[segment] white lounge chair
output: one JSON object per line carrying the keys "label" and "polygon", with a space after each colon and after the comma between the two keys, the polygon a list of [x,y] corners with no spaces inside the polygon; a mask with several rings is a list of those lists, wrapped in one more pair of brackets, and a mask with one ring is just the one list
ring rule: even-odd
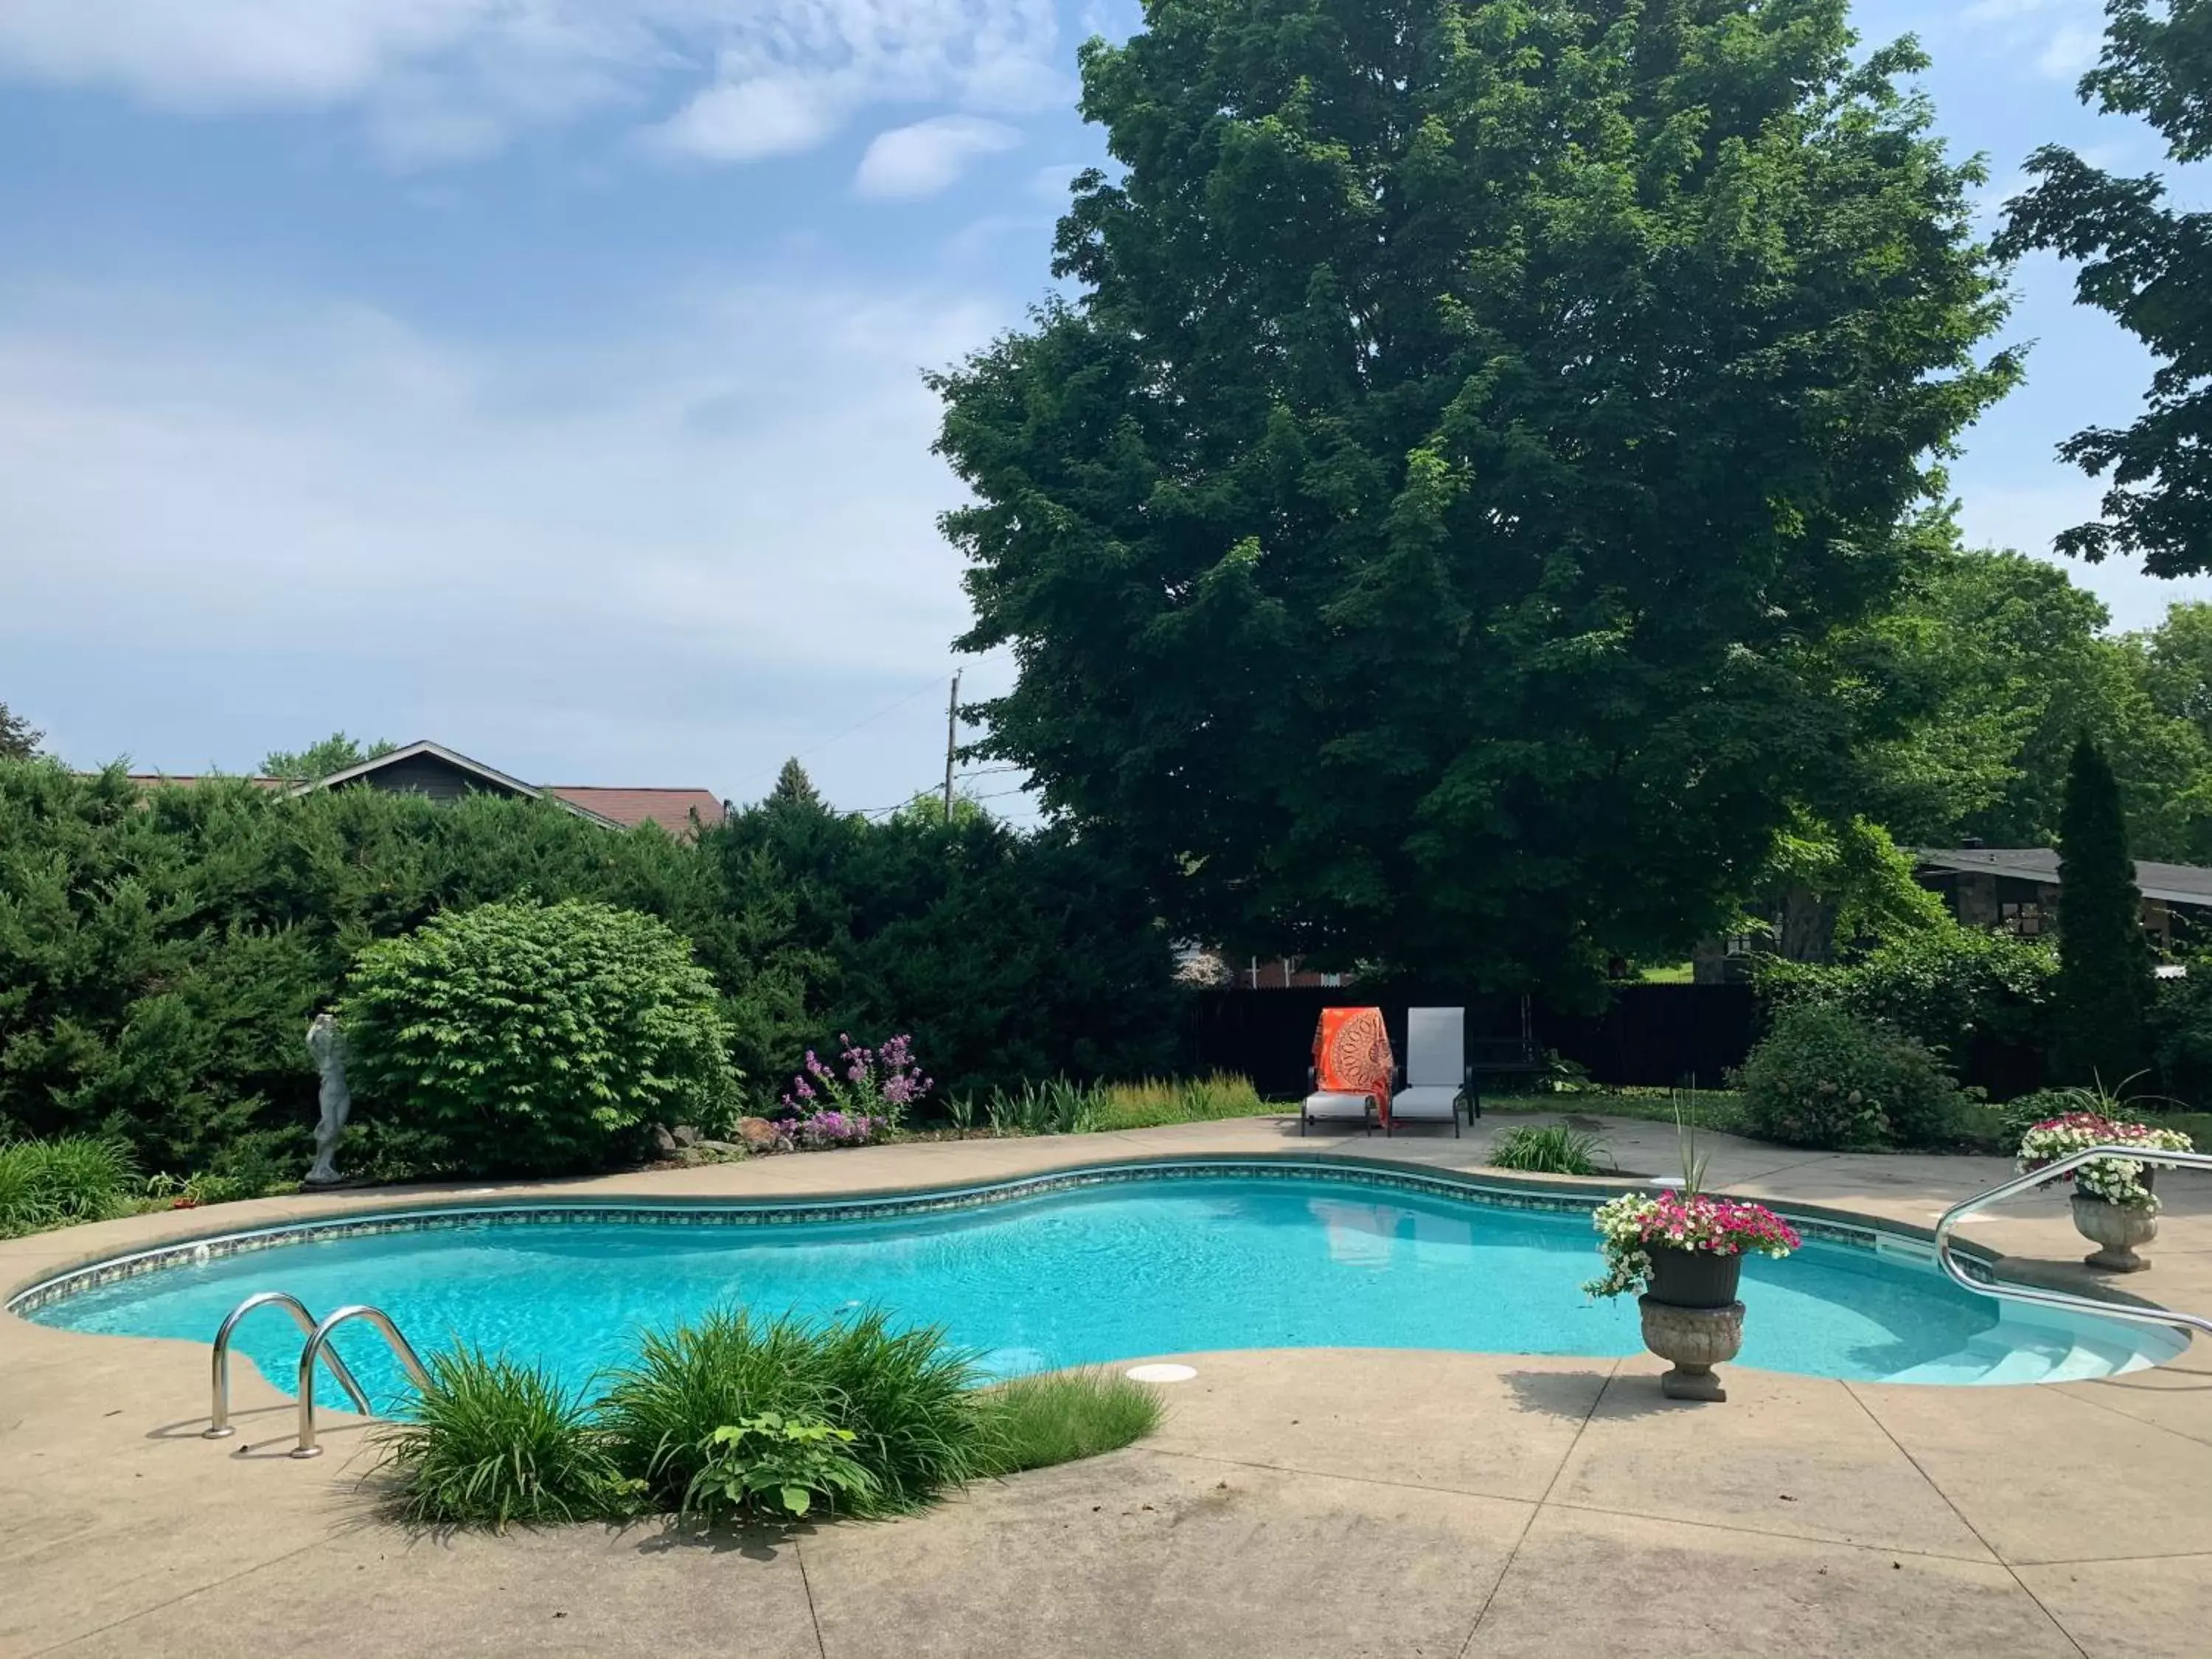
{"label": "white lounge chair", "polygon": [[1318,1090],[1316,1068],[1308,1067],[1309,1092],[1303,1103],[1301,1117],[1301,1136],[1306,1134],[1308,1125],[1317,1121],[1347,1121],[1359,1122],[1364,1133],[1370,1128],[1375,1101],[1365,1093]]}
{"label": "white lounge chair", "polygon": [[1472,1070],[1464,1059],[1464,1010],[1455,1008],[1409,1008],[1407,1015],[1407,1060],[1404,1069],[1405,1083],[1394,1094],[1387,1133],[1394,1133],[1399,1122],[1450,1121],[1455,1137],[1459,1135],[1461,1103],[1467,1103],[1470,1118],[1480,1114],[1480,1103]]}

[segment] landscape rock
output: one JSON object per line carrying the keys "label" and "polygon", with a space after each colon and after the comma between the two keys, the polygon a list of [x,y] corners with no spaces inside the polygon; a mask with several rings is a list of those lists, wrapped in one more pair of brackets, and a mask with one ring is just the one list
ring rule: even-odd
{"label": "landscape rock", "polygon": [[679,1143],[668,1128],[656,1125],[650,1131],[656,1152],[664,1158],[675,1156],[679,1148]]}
{"label": "landscape rock", "polygon": [[676,1146],[687,1146],[699,1144],[702,1138],[696,1127],[690,1126],[678,1126],[669,1132]]}
{"label": "landscape rock", "polygon": [[754,1153],[776,1151],[784,1143],[776,1126],[768,1120],[754,1116],[740,1118],[736,1127],[740,1140],[747,1150]]}

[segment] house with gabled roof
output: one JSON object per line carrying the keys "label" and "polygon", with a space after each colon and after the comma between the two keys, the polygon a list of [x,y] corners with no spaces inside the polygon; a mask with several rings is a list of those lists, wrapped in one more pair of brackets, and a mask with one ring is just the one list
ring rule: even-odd
{"label": "house with gabled roof", "polygon": [[[320,778],[307,781],[258,777],[252,781],[260,787],[298,795],[329,789],[361,787],[421,794],[447,804],[473,793],[550,800],[582,818],[610,829],[629,829],[651,822],[680,839],[725,821],[727,804],[709,791],[700,788],[532,784],[427,738],[406,744]],[[189,783],[192,779],[133,774],[141,783]]]}

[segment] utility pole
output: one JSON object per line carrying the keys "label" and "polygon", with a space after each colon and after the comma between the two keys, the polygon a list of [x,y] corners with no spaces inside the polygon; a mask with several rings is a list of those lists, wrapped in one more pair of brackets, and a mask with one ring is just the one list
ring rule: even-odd
{"label": "utility pole", "polygon": [[951,680],[948,702],[946,749],[943,799],[945,823],[949,829],[952,822],[953,784],[957,741],[957,699],[961,672],[957,670]]}

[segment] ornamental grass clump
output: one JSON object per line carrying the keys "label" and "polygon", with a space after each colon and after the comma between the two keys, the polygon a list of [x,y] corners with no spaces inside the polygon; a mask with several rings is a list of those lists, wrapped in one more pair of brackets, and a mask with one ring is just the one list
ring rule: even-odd
{"label": "ornamental grass clump", "polygon": [[734,1443],[721,1431],[775,1413],[787,1423],[821,1424],[854,1437],[836,1439],[868,1478],[837,1495],[848,1513],[880,1514],[910,1510],[986,1469],[985,1431],[975,1396],[978,1376],[972,1353],[950,1345],[934,1327],[896,1330],[879,1310],[826,1322],[725,1310],[712,1311],[693,1324],[641,1335],[635,1357],[616,1372],[599,1408],[625,1474],[640,1481],[649,1503],[665,1510],[695,1510],[733,1455],[775,1443],[772,1437]]}
{"label": "ornamental grass clump", "polygon": [[1729,1257],[1755,1253],[1779,1259],[1801,1248],[1801,1237],[1787,1222],[1764,1206],[1698,1194],[1624,1194],[1600,1206],[1592,1216],[1607,1266],[1606,1273],[1583,1286],[1588,1294],[1609,1297],[1647,1289],[1654,1269],[1650,1252],[1656,1248],[1672,1248]]}
{"label": "ornamental grass clump", "polygon": [[473,1526],[503,1531],[510,1524],[536,1525],[620,1516],[632,1507],[637,1486],[619,1470],[609,1435],[595,1423],[581,1399],[544,1370],[464,1346],[433,1352],[426,1361],[429,1379],[401,1420],[375,1431],[383,1468],[397,1476],[395,1502],[401,1517],[414,1524]]}
{"label": "ornamental grass clump", "polygon": [[1086,1368],[1017,1377],[985,1392],[981,1397],[988,1427],[986,1457],[989,1474],[1003,1474],[1048,1467],[1121,1449],[1154,1431],[1164,1413],[1159,1389],[1104,1368]]}
{"label": "ornamental grass clump", "polygon": [[1487,1156],[1487,1162],[1495,1168],[1531,1173],[1546,1173],[1588,1176],[1601,1173],[1596,1155],[1603,1149],[1597,1135],[1561,1125],[1517,1127],[1501,1138]]}
{"label": "ornamental grass clump", "polygon": [[[2077,1111],[2035,1123],[2022,1137],[2018,1165],[2023,1173],[2040,1169],[2069,1155],[2094,1146],[2111,1145],[2181,1152],[2194,1150],[2191,1138],[2181,1131],[2114,1120],[2093,1112]],[[2145,1163],[2117,1156],[2094,1159],[2052,1180],[2075,1182],[2081,1194],[2154,1217],[2161,1205],[2145,1178]]]}

